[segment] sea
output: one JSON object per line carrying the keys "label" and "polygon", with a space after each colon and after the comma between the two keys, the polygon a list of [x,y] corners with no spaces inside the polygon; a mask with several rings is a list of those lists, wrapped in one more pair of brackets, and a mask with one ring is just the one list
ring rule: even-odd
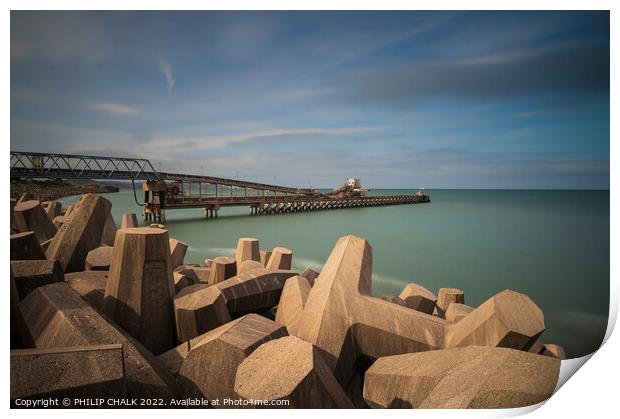
{"label": "sea", "polygon": [[[542,342],[563,345],[569,358],[590,354],[601,345],[606,331],[609,308],[610,268],[610,191],[536,190],[443,190],[428,190],[432,203],[260,216],[252,216],[248,207],[223,208],[217,219],[206,219],[203,209],[167,210],[165,224],[171,236],[190,245],[185,263],[202,263],[205,258],[234,254],[237,239],[241,237],[258,237],[262,250],[284,245],[294,252],[293,269],[303,270],[307,265],[319,271],[340,236],[355,235],[367,239],[373,249],[372,295],[399,294],[408,282],[418,283],[436,293],[441,286],[464,289],[466,304],[475,307],[502,290],[508,289],[527,294],[544,312],[546,329],[540,338]],[[106,194],[118,226],[123,213],[134,212],[142,221],[141,190],[137,195],[137,202],[131,189],[122,189],[117,193]],[[373,195],[414,193],[418,190],[385,189],[371,191]],[[77,196],[62,199],[64,205],[75,203]]]}

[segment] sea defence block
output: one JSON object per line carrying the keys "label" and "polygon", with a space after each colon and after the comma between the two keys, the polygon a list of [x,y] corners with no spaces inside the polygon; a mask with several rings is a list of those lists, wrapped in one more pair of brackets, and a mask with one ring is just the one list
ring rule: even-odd
{"label": "sea defence block", "polygon": [[362,356],[372,359],[395,354],[426,351],[449,347],[471,345],[501,346],[527,350],[544,330],[543,313],[527,296],[510,291],[503,291],[490,299],[456,324],[437,317],[371,297],[372,249],[365,239],[352,236],[346,236],[339,239],[310,292],[296,330],[297,336],[317,346],[325,352],[327,365],[334,370],[336,378],[346,388],[353,375],[355,362]]}
{"label": "sea defence block", "polygon": [[169,243],[170,247],[171,257],[171,265],[173,269],[183,264],[186,253],[189,247],[188,245],[175,239],[170,239]]}
{"label": "sea defence block", "polygon": [[564,349],[562,346],[554,344],[544,344],[542,349],[543,350],[539,353],[546,356],[556,357],[555,358],[562,360],[566,359],[566,354]]}
{"label": "sea defence block", "polygon": [[172,347],[174,342],[174,316],[172,306],[172,300],[175,294],[173,284],[169,245],[168,230],[149,228],[129,228],[119,230],[115,242],[104,301],[104,313],[156,355],[161,353]]}
{"label": "sea defence block", "polygon": [[309,294],[311,287],[307,279],[301,276],[294,276],[287,279],[283,288],[276,312],[275,319],[276,322],[286,327],[290,334],[296,334],[296,328]]}
{"label": "sea defence block", "polygon": [[48,259],[56,259],[60,260],[66,272],[84,271],[85,267],[85,260],[88,253],[101,245],[103,229],[106,215],[110,210],[111,204],[108,200],[100,196],[92,194],[83,195],[78,206],[58,231],[46,252]]}
{"label": "sea defence block", "polygon": [[466,316],[474,310],[474,308],[464,304],[456,303],[450,303],[446,311],[445,316],[446,320],[454,322],[457,322]]}
{"label": "sea defence block", "polygon": [[17,203],[25,202],[33,199],[31,192],[25,192],[21,194],[19,200],[18,198]]}
{"label": "sea defence block", "polygon": [[211,267],[213,260],[208,258],[205,258],[203,262],[204,267]]}
{"label": "sea defence block", "polygon": [[64,281],[64,276],[59,261],[53,260],[31,260],[27,261],[11,261],[11,269],[20,301],[22,300],[36,288],[41,286]]}
{"label": "sea defence block", "polygon": [[260,263],[260,262],[252,260],[245,260],[239,265],[238,263],[237,268],[237,273],[239,274],[250,271],[256,269],[260,269],[265,267]]}
{"label": "sea defence block", "polygon": [[438,298],[430,291],[421,285],[413,283],[408,283],[399,296],[405,303],[407,307],[419,311],[429,314],[433,313]]}
{"label": "sea defence block", "polygon": [[113,247],[107,246],[102,246],[88,252],[85,262],[85,266],[86,270],[103,270],[107,271],[110,269],[111,259],[112,259]]}
{"label": "sea defence block", "polygon": [[189,341],[181,344],[165,352],[157,357],[160,362],[176,377],[189,351]]}
{"label": "sea defence block", "polygon": [[138,220],[136,214],[132,213],[124,213],[126,214],[122,214],[121,221],[121,229],[130,228],[135,228],[139,227]]}
{"label": "sea defence block", "polygon": [[66,274],[65,277],[65,282],[92,306],[98,310],[102,310],[106,286],[108,278],[108,271],[83,271]]}
{"label": "sea defence block", "polygon": [[237,395],[243,399],[264,401],[289,400],[288,408],[350,408],[354,407],[325,363],[323,357],[313,345],[293,336],[287,336],[264,343],[244,360],[238,367],[235,381],[234,390]]}
{"label": "sea defence block", "polygon": [[108,345],[86,346],[65,348],[12,350],[10,354],[10,400],[55,397],[82,397],[86,398],[125,397],[125,381],[123,349],[121,344],[110,344]]}
{"label": "sea defence block", "polygon": [[265,268],[271,256],[272,252],[270,251],[260,250],[259,254],[260,262]]}
{"label": "sea defence block", "polygon": [[235,259],[238,266],[244,261],[249,260],[260,262],[260,253],[259,240],[255,238],[240,238],[238,241],[235,255]]}
{"label": "sea defence block", "polygon": [[111,211],[111,207],[106,214],[104,225],[102,233],[102,238],[101,245],[108,246],[114,246],[114,244],[117,228],[113,217]]}
{"label": "sea defence block", "polygon": [[173,283],[175,292],[175,296],[177,294],[183,289],[187,287],[195,284],[194,280],[193,280],[189,277],[179,272],[173,272]]}
{"label": "sea defence block", "polygon": [[177,337],[180,342],[184,342],[229,322],[231,318],[227,308],[225,299],[220,290],[216,287],[212,287],[199,284],[199,285],[187,287],[178,294],[174,299],[174,307]]}
{"label": "sea defence block", "polygon": [[233,318],[245,314],[252,312],[261,312],[269,309],[278,304],[282,290],[287,279],[298,274],[296,272],[285,270],[270,271],[264,268],[262,269],[255,269],[226,280],[216,285],[217,288],[221,290],[229,312]]}
{"label": "sea defence block", "polygon": [[287,248],[281,247],[275,247],[272,251],[268,261],[265,268],[272,270],[290,270],[292,265],[293,252]]}
{"label": "sea defence block", "polygon": [[559,376],[560,360],[511,349],[474,346],[468,347],[399,355],[380,358],[366,371],[364,385],[364,399],[371,407],[396,408],[510,408],[527,406],[544,401],[552,395]]}
{"label": "sea defence block", "polygon": [[235,276],[237,272],[237,266],[234,258],[225,256],[221,256],[214,259],[210,268],[209,285],[214,285],[222,282],[227,279]]}
{"label": "sea defence block", "polygon": [[464,304],[464,293],[462,290],[455,288],[440,288],[438,294],[436,306],[436,314],[440,317],[445,318],[446,314],[446,310],[451,303],[455,303]]}
{"label": "sea defence block", "polygon": [[272,321],[255,314],[249,314],[191,340],[189,344],[189,351],[178,373],[178,382],[186,397],[202,397],[210,399],[238,398],[234,392],[235,378],[238,366],[255,350],[264,343],[287,335],[286,329]]}
{"label": "sea defence block", "polygon": [[406,305],[404,301],[399,297],[394,295],[388,294],[386,294],[379,297],[379,298],[385,301],[387,301],[393,304],[395,304],[406,307]]}
{"label": "sea defence block", "polygon": [[26,232],[18,233],[10,235],[10,260],[42,260],[46,259],[45,255],[33,231],[28,231]]}
{"label": "sea defence block", "polygon": [[57,229],[60,229],[64,223],[66,219],[66,216],[63,216],[62,215],[55,217],[53,220],[53,222]]}
{"label": "sea defence block", "polygon": [[49,220],[54,220],[54,218],[61,215],[61,211],[62,207],[61,203],[57,201],[48,201],[46,208],[45,206],[45,211],[48,216]]}
{"label": "sea defence block", "polygon": [[310,267],[306,267],[302,273],[299,275],[307,279],[310,286],[313,286],[316,279],[319,275],[319,273]]}
{"label": "sea defence block", "polygon": [[17,203],[14,209],[14,223],[19,232],[33,231],[39,243],[43,242],[53,237],[56,233],[57,229],[45,212],[39,201],[33,200],[22,202]]}
{"label": "sea defence block", "polygon": [[20,308],[24,321],[24,326],[21,332],[23,341],[40,349],[63,348],[77,346],[88,346],[110,344],[123,344],[127,395],[131,397],[160,397],[168,399],[175,396],[175,388],[174,379],[166,368],[142,345],[104,318],[64,282],[37,288],[20,303]]}

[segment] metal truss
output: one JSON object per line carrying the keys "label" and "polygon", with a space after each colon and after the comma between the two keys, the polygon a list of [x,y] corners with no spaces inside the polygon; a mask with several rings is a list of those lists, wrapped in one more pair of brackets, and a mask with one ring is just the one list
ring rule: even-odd
{"label": "metal truss", "polygon": [[143,159],[95,156],[48,153],[40,153],[11,151],[10,176],[17,178],[62,178],[109,179],[142,180],[161,180],[160,176],[154,169],[149,160]]}

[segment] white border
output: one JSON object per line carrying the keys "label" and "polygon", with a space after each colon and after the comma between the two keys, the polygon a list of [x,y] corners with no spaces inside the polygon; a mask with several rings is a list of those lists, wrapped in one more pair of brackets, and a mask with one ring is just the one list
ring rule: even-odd
{"label": "white border", "polygon": [[[376,2],[362,0],[356,1],[327,1],[323,0],[290,2],[281,0],[253,1],[231,0],[224,2],[206,2],[179,0],[172,2],[160,0],[145,2],[109,0],[84,3],[75,0],[43,1],[12,1],[4,2],[9,5],[3,20],[4,35],[2,44],[4,64],[1,69],[3,79],[5,151],[9,148],[10,124],[10,10],[43,9],[124,10],[154,9],[159,10],[198,10],[202,9],[223,10],[346,10],[483,10],[487,9],[504,10],[611,10],[611,138],[618,138],[618,123],[619,117],[617,103],[618,93],[618,27],[620,23],[618,2],[601,0],[579,1],[572,0],[558,1],[531,0],[485,1],[481,0],[428,2],[387,0]],[[618,269],[615,259],[611,257],[610,316],[605,344],[591,358],[573,379],[567,381],[554,396],[539,408],[475,411],[456,410],[452,411],[394,411],[358,410],[354,414],[361,417],[378,415],[428,417],[495,417],[514,416],[530,412],[530,417],[572,417],[611,416],[616,409],[619,343],[617,334],[611,334],[617,318],[618,308]],[[186,410],[182,411],[152,410],[147,413],[156,417],[167,417],[179,414],[192,416],[213,415],[231,417],[246,414],[259,417],[288,416],[290,412],[272,411],[241,412],[237,410],[215,411]],[[618,171],[613,163],[618,163],[618,148],[614,141],[610,141],[611,195],[610,212],[617,215],[620,208],[618,195],[614,188],[618,179]],[[22,411],[10,411],[10,415],[23,416],[45,415],[51,417],[83,416],[85,412],[79,410],[63,411]],[[5,354],[2,370],[4,397],[2,401],[8,409],[9,377],[9,356]],[[89,410],[86,414],[92,417],[115,415],[141,415],[145,412]],[[615,217],[611,217],[611,255],[618,255],[618,226]],[[578,369],[590,356],[562,363],[562,374],[568,374],[570,370]],[[8,327],[9,307],[6,303],[3,317],[5,348],[8,348]],[[8,267],[8,243],[5,239],[1,244],[5,261],[3,266]],[[318,412],[298,410],[293,415],[304,417],[314,417]],[[2,184],[1,196],[9,196],[9,186],[6,180]],[[9,178],[8,159],[2,164],[5,180]],[[4,220],[9,220],[8,206],[3,206],[0,211]],[[340,415],[335,411],[320,411],[321,416]],[[5,281],[4,296],[8,295],[8,281]]]}

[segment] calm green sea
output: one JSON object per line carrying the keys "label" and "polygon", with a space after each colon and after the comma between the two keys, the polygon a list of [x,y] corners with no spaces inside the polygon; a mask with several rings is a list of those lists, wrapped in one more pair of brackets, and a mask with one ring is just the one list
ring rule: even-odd
{"label": "calm green sea", "polygon": [[[562,344],[571,358],[593,352],[601,345],[608,318],[610,273],[609,244],[609,191],[430,190],[431,204],[335,210],[320,212],[250,217],[248,208],[223,208],[218,219],[205,219],[202,210],[168,210],[166,224],[171,236],[191,245],[185,261],[199,263],[205,258],[233,254],[238,237],[259,237],[263,250],[282,245],[294,251],[294,268],[301,269],[308,265],[320,269],[338,238],[349,233],[366,238],[373,247],[373,295],[399,294],[406,282],[416,282],[435,292],[441,287],[456,287],[465,290],[465,304],[476,306],[503,289],[511,289],[529,295],[545,312],[546,330],[541,338],[542,342]],[[113,212],[118,225],[122,213],[135,212],[141,218],[141,207],[136,205],[131,190],[105,195],[113,204]],[[415,192],[407,190],[376,190],[374,194],[397,194]],[[65,203],[75,202],[76,197],[64,199]]]}

